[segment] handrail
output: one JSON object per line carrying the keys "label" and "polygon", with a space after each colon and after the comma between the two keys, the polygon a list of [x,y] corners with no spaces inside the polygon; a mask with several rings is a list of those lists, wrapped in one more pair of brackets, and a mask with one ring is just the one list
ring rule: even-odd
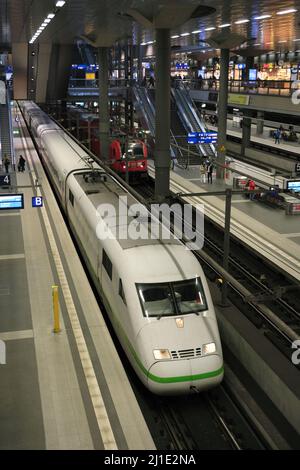
{"label": "handrail", "polygon": [[[300,88],[300,82],[296,81],[276,80],[236,80],[232,79],[229,80],[228,89],[230,93],[253,94],[290,97],[294,91]],[[182,88],[188,90],[205,91],[218,92],[220,87],[220,80],[211,78],[209,79],[175,79],[172,84],[176,88]]]}
{"label": "handrail", "polygon": [[[185,122],[185,127],[187,131],[206,132],[206,128],[204,123],[201,120],[195,109],[195,107],[188,93],[184,90],[177,88],[172,88],[172,93],[175,99],[176,103]],[[203,156],[207,157],[207,151],[204,146],[200,144],[199,148]],[[215,150],[214,146],[210,144],[209,146],[214,156],[215,154]]]}
{"label": "handrail", "polygon": [[16,165],[15,152],[13,137],[13,127],[12,118],[11,107],[10,103],[11,103],[9,91],[7,88],[7,107],[9,122],[8,121],[9,130],[9,134],[11,151],[10,153],[11,161],[12,165]]}

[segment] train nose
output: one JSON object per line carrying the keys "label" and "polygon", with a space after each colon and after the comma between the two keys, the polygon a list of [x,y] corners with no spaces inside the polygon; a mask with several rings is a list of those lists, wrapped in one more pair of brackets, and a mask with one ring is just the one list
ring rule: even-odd
{"label": "train nose", "polygon": [[192,359],[182,360],[172,360],[155,362],[149,369],[148,374],[148,388],[154,393],[161,395],[172,395],[190,393],[193,388],[203,391],[217,385],[223,380],[223,360],[220,355],[215,354],[209,356]]}

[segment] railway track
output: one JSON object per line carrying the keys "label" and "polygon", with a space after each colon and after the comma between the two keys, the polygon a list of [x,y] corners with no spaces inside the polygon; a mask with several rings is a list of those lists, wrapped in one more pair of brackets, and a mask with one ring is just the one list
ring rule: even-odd
{"label": "railway track", "polygon": [[191,395],[176,397],[160,397],[152,396],[147,397],[148,404],[151,408],[155,425],[154,438],[160,449],[165,450],[243,450],[247,449],[256,450],[262,450],[268,447],[258,433],[254,424],[249,421],[236,401],[226,389],[226,386],[222,385],[212,391],[200,394],[196,392]]}
{"label": "railway track", "polygon": [[[260,306],[265,306],[275,314],[277,318],[291,329],[296,337],[300,337],[300,318],[299,301],[300,285],[286,277],[272,266],[267,264],[263,258],[251,251],[231,235],[231,247],[229,265],[229,274],[248,290],[250,294],[248,298],[235,287],[229,284],[229,298],[257,328],[262,330],[265,336],[290,359],[292,338],[285,333],[264,314]],[[213,260],[221,267],[223,262],[223,233],[222,229],[205,217],[205,236],[203,252]],[[218,278],[222,278],[222,274],[216,269],[216,265],[212,265],[200,252],[194,252],[202,263],[205,273],[212,282]],[[152,200],[154,193],[154,185],[150,179],[147,184],[134,187],[145,199]],[[173,202],[184,203],[179,199],[175,198]]]}

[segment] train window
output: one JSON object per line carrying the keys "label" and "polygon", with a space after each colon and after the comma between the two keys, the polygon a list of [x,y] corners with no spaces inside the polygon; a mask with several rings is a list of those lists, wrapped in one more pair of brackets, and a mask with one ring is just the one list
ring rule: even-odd
{"label": "train window", "polygon": [[175,305],[173,301],[172,294],[169,283],[162,284],[141,284],[137,285],[137,287],[140,299],[144,314],[147,317],[156,317],[172,315],[176,315]]}
{"label": "train window", "polygon": [[104,249],[103,251],[103,259],[102,263],[104,268],[111,280],[112,280],[112,270],[113,268],[112,263],[110,259],[106,253]]}
{"label": "train window", "polygon": [[69,190],[69,200],[74,208],[74,203],[75,199],[73,193],[72,194],[71,190]]}
{"label": "train window", "polygon": [[123,301],[125,305],[127,305],[124,291],[123,286],[122,280],[120,278],[119,283],[119,294]]}
{"label": "train window", "polygon": [[172,284],[172,286],[174,293],[178,310],[180,314],[189,313],[195,313],[207,310],[207,304],[205,296],[203,287],[200,279],[196,278],[191,280],[176,282]]}
{"label": "train window", "polygon": [[201,312],[207,310],[207,303],[202,284],[199,278],[171,283],[153,284],[138,284],[137,288],[144,315],[148,317],[159,317]]}

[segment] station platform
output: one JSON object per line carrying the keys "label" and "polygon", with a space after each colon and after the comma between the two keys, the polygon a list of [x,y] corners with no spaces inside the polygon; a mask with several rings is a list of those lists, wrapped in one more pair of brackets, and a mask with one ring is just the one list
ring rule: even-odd
{"label": "station platform", "polygon": [[[252,249],[261,254],[293,278],[300,281],[300,216],[288,216],[281,208],[273,208],[256,201],[251,201],[240,195],[234,195],[232,202],[231,233]],[[212,184],[205,183],[201,178],[198,165],[186,170],[176,167],[171,173],[171,191],[175,193],[189,193],[222,191],[233,186],[225,182],[221,182],[214,180]],[[194,206],[198,204],[204,205],[205,215],[220,226],[224,227],[225,196],[191,197],[182,198]],[[150,160],[148,172],[151,177],[155,176],[154,162]]]}
{"label": "station platform", "polygon": [[[288,152],[297,153],[300,149],[300,140],[297,142],[286,142],[281,139],[280,144],[275,144],[275,139],[270,136],[270,131],[274,131],[275,127],[264,126],[263,134],[257,135],[257,128],[256,124],[251,124],[251,141],[261,144],[266,145],[270,147],[279,148]],[[240,126],[236,126],[232,119],[227,119],[227,134],[236,137],[242,138],[242,130]],[[212,126],[210,123],[206,123],[206,126],[209,130],[218,131],[218,126]],[[279,128],[281,124],[277,124],[277,128]]]}
{"label": "station platform", "polygon": [[[103,449],[108,450],[155,449],[154,443],[105,323],[101,312],[34,147],[22,118],[19,113],[20,123],[14,122],[14,143],[17,159],[21,153],[26,159],[26,172],[12,175],[13,183],[17,183],[18,191],[24,194],[25,210],[0,212],[1,227],[0,238],[0,338],[6,344],[6,365],[0,365],[0,449],[67,449]],[[58,285],[60,293],[61,333],[53,334],[52,285]],[[44,208],[32,208],[32,196],[44,196]]]}

